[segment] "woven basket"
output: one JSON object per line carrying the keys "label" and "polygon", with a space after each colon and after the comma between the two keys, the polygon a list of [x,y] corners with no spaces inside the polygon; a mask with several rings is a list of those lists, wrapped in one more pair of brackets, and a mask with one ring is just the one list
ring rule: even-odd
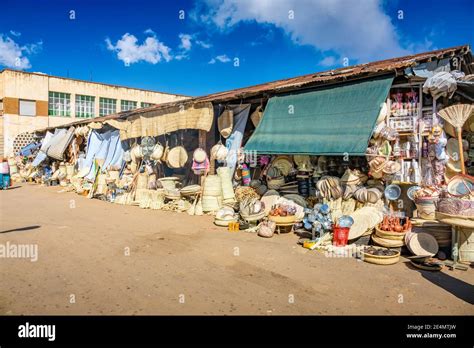
{"label": "woven basket", "polygon": [[389,248],[393,248],[400,247],[404,245],[405,245],[404,240],[395,240],[378,237],[377,235],[372,235],[371,237],[373,242],[374,242],[378,245]]}
{"label": "woven basket", "polygon": [[164,178],[157,179],[162,185],[164,189],[172,189],[176,188],[176,184],[179,179],[176,177],[164,177]]}
{"label": "woven basket", "polygon": [[284,185],[285,181],[283,176],[282,176],[275,178],[267,179],[267,185],[268,189],[273,189],[277,190],[278,189],[283,185]]}
{"label": "woven basket", "polygon": [[217,169],[217,175],[221,178],[222,193],[224,200],[228,202],[231,201],[235,200],[235,195],[232,183],[230,168],[226,167],[221,167]]}
{"label": "woven basket", "polygon": [[202,211],[205,212],[215,212],[219,210],[222,206],[222,198],[219,196],[203,196],[202,199]]}
{"label": "woven basket", "polygon": [[207,196],[222,197],[222,182],[220,177],[216,175],[208,175],[204,180],[203,192],[203,196]]}
{"label": "woven basket", "polygon": [[165,192],[164,188],[159,190],[151,190],[150,195],[150,209],[158,210],[162,208],[164,204]]}
{"label": "woven basket", "polygon": [[416,204],[418,215],[420,217],[423,219],[428,220],[435,220],[436,218],[436,206],[434,202],[433,201],[429,201],[425,202],[417,201]]}
{"label": "woven basket", "polygon": [[138,173],[137,184],[137,189],[147,189],[148,187],[148,175],[145,173],[140,173],[139,175]]}
{"label": "woven basket", "polygon": [[404,239],[406,232],[385,231],[380,229],[377,225],[375,228],[375,234],[379,237],[384,239],[397,240],[399,241],[404,240]]}
{"label": "woven basket", "polygon": [[278,224],[296,223],[297,221],[297,219],[295,215],[285,216],[273,216],[269,215],[268,218],[269,220],[274,222]]}
{"label": "woven basket", "polygon": [[390,265],[395,264],[399,261],[400,257],[400,252],[397,252],[397,254],[390,256],[374,255],[363,252],[363,261],[374,264],[383,265]]}
{"label": "woven basket", "polygon": [[184,167],[188,159],[188,155],[186,150],[183,146],[178,146],[171,149],[168,154],[166,162],[169,168],[178,169]]}

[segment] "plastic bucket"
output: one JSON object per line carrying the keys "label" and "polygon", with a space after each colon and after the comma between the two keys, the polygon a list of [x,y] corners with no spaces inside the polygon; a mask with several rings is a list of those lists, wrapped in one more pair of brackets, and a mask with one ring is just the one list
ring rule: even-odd
{"label": "plastic bucket", "polygon": [[333,245],[338,246],[343,246],[347,245],[350,227],[334,227],[333,230]]}

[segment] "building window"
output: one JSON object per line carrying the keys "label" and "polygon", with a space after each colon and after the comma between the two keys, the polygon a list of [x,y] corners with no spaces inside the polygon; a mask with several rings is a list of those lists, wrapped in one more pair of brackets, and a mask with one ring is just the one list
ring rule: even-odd
{"label": "building window", "polygon": [[0,99],[0,113],[4,112],[3,111],[3,101],[4,100]]}
{"label": "building window", "polygon": [[68,117],[71,115],[70,110],[70,94],[57,92],[49,92],[48,114],[52,116],[64,116]]}
{"label": "building window", "polygon": [[75,111],[76,117],[84,118],[88,118],[96,116],[95,115],[95,97],[93,96],[80,95],[76,95],[75,102]]}
{"label": "building window", "polygon": [[35,101],[27,100],[19,100],[19,115],[22,116],[36,116],[36,103]]}
{"label": "building window", "polygon": [[100,102],[99,116],[103,116],[116,113],[116,99],[104,98],[101,97],[99,100]]}
{"label": "building window", "polygon": [[157,104],[152,103],[142,102],[141,102],[141,107],[144,108],[150,107]]}
{"label": "building window", "polygon": [[133,101],[123,100],[121,100],[121,111],[127,111],[138,108],[137,107],[137,102]]}

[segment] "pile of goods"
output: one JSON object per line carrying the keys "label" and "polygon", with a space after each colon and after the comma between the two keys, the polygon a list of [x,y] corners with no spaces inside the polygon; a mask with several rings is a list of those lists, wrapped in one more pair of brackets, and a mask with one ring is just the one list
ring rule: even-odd
{"label": "pile of goods", "polygon": [[391,247],[400,247],[404,245],[404,238],[406,233],[410,231],[412,227],[410,219],[408,218],[401,219],[401,218],[393,216],[385,216],[382,222],[376,227],[374,236],[372,234],[372,240],[378,245],[390,248]]}
{"label": "pile of goods", "polygon": [[305,215],[302,222],[296,225],[297,228],[302,229],[306,231],[311,232],[312,236],[312,240],[316,240],[326,234],[331,232],[333,223],[329,205],[325,204],[317,203],[312,209],[308,208],[304,210]]}
{"label": "pile of goods", "polygon": [[276,222],[283,223],[291,223],[296,221],[296,215],[295,215],[297,211],[295,207],[283,204],[278,204],[274,206],[270,209],[269,215],[269,219]]}

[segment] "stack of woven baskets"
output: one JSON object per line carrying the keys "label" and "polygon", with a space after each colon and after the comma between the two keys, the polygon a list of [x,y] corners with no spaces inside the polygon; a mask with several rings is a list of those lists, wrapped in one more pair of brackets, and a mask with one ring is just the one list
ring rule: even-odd
{"label": "stack of woven baskets", "polygon": [[221,181],[223,199],[223,203],[226,204],[233,205],[236,201],[235,195],[233,187],[232,182],[231,172],[229,167],[219,167],[217,170],[217,174]]}
{"label": "stack of woven baskets", "polygon": [[202,206],[203,212],[216,212],[221,208],[223,204],[223,200],[222,183],[221,178],[217,175],[209,175],[204,179],[202,201]]}

